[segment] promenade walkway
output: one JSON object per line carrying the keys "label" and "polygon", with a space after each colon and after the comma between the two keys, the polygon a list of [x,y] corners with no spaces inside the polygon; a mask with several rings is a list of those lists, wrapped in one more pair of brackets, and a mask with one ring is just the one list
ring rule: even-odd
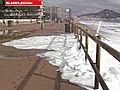
{"label": "promenade walkway", "polygon": [[[57,67],[52,65],[48,63],[47,58],[37,57],[36,54],[38,52],[45,52],[48,50],[19,50],[12,47],[7,47],[3,46],[0,44],[0,83],[0,90],[86,90],[86,89],[71,83],[66,80],[62,80],[60,76],[60,73],[56,71],[57,69]],[[24,37],[28,37],[35,36],[48,35],[59,35],[57,34],[65,33],[64,27],[64,23],[46,23],[44,27],[44,30],[40,30],[40,25],[35,23],[34,24],[18,25],[11,27],[10,28],[14,30],[21,31],[24,33],[28,32],[27,36]]]}

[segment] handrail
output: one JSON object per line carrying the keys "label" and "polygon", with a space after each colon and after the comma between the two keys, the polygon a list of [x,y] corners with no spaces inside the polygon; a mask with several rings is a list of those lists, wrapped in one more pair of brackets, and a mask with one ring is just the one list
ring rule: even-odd
{"label": "handrail", "polygon": [[81,44],[81,45],[86,55],[86,56],[88,59],[97,77],[98,79],[99,77],[99,81],[103,89],[104,90],[109,90],[107,86],[99,72],[97,68],[89,55],[86,50],[82,43]]}
{"label": "handrail", "polygon": [[79,27],[78,28],[86,34],[93,40],[98,44],[109,53],[120,62],[120,52],[119,52],[107,44],[101,41],[94,36],[93,36],[84,30]]}
{"label": "handrail", "polygon": [[[93,35],[87,31],[89,30],[87,29],[93,30],[87,26],[83,24],[77,23],[78,24],[73,24],[72,22],[72,26],[74,27],[72,27],[75,34],[77,34],[78,42],[79,40],[81,47],[80,45],[80,49],[82,47],[85,53],[85,61],[87,58],[90,63],[95,73],[95,87],[93,88],[98,89],[99,87],[99,81],[103,89],[104,90],[109,90],[109,89],[103,79],[101,75],[100,74],[100,47],[101,47],[105,50],[120,62],[120,52],[119,52],[107,44],[101,41],[100,38],[97,38],[102,36],[101,35],[97,37]],[[97,47],[96,52],[97,50],[96,55],[96,63],[93,62],[89,54],[88,53],[88,37],[90,37],[93,41],[97,43]],[[85,47],[82,43],[82,36],[84,33],[86,37],[85,39],[86,39],[85,43]],[[82,25],[83,28],[82,28],[79,26],[77,25]],[[80,34],[80,38],[79,36]],[[83,34],[82,33],[83,31]]]}

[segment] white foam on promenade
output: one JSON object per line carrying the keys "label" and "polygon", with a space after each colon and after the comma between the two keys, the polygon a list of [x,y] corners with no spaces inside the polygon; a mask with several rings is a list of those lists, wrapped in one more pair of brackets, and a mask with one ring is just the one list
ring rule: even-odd
{"label": "white foam on promenade", "polygon": [[[58,36],[38,36],[26,38],[15,40],[8,42],[2,44],[6,46],[11,46],[20,49],[47,49],[52,50],[45,53],[38,53],[37,56],[41,56],[48,57],[48,61],[53,65],[55,65],[59,67],[59,71],[62,73],[61,75],[63,79],[67,79],[71,82],[75,83],[79,85],[82,85],[90,89],[94,86],[94,73],[88,61],[86,63],[84,57],[85,56],[83,50],[81,49],[80,51],[78,48],[79,45],[73,34],[68,34],[64,35],[65,34]],[[101,69],[101,74],[110,89],[111,90],[119,90],[120,88],[120,63],[103,50],[102,50]],[[89,53],[93,60],[95,60],[95,50],[96,45],[90,38],[89,41]],[[108,40],[107,43],[109,43]],[[83,38],[84,40],[84,37]]]}

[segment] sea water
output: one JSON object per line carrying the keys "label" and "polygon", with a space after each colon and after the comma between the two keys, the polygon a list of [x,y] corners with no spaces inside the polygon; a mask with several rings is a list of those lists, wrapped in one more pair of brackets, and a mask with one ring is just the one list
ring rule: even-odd
{"label": "sea water", "polygon": [[[108,40],[110,46],[119,51],[120,53],[120,45],[119,47],[120,43],[120,23],[116,22],[108,22],[102,21],[100,28],[99,34],[103,36],[104,38],[104,39]],[[80,21],[80,23],[87,25],[92,29],[95,31],[97,30],[99,23],[99,21]]]}

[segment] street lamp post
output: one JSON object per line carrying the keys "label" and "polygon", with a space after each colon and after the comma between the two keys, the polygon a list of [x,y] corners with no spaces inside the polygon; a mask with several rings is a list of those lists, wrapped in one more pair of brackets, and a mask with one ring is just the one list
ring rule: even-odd
{"label": "street lamp post", "polygon": [[42,31],[44,27],[44,23],[42,19],[44,10],[43,11],[44,7],[44,2],[45,4],[44,0],[42,1],[42,5],[40,7],[40,23],[41,29]]}
{"label": "street lamp post", "polygon": [[70,23],[71,21],[71,10],[72,9],[68,8],[67,7],[66,12],[68,14],[67,17],[68,15],[67,21],[65,26],[66,28],[65,27],[67,33],[68,31],[70,34],[71,31],[71,27],[70,29],[71,25]]}

